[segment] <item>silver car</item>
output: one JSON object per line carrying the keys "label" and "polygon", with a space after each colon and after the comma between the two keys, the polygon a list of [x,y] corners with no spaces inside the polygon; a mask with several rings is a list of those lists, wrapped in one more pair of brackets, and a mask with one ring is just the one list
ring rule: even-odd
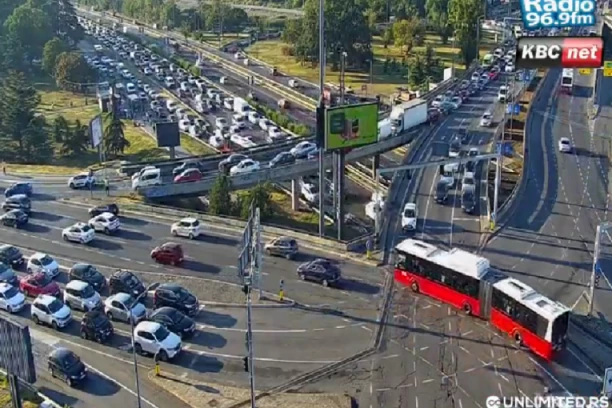
{"label": "silver car", "polygon": [[135,325],[146,318],[146,310],[145,306],[130,295],[125,293],[118,293],[108,297],[104,303],[104,311],[110,320],[129,322],[131,317]]}

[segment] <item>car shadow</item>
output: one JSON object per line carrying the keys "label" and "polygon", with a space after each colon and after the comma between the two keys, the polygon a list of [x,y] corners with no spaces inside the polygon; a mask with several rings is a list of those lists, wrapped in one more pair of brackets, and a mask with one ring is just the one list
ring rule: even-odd
{"label": "car shadow", "polygon": [[233,238],[215,235],[201,234],[195,240],[199,242],[204,242],[218,245],[227,246],[235,246],[239,243],[237,238]]}
{"label": "car shadow", "polygon": [[199,313],[192,318],[198,323],[219,328],[230,328],[234,327],[237,323],[237,319],[230,314],[220,313],[213,311],[209,308],[200,309]]}
{"label": "car shadow", "polygon": [[31,218],[34,218],[53,222],[58,221],[64,218],[63,216],[37,211],[32,211],[30,215]]}
{"label": "car shadow", "polygon": [[33,233],[46,233],[52,230],[48,227],[44,225],[29,223],[28,223],[24,225],[19,229]]}
{"label": "car shadow", "polygon": [[183,349],[177,357],[168,364],[179,366],[193,370],[199,373],[217,373],[222,371],[224,367],[224,363],[214,357],[200,354],[193,351]]}
{"label": "car shadow", "polygon": [[115,235],[121,238],[129,240],[140,241],[149,241],[153,238],[152,237],[148,235],[141,232],[130,230],[120,229]]}
{"label": "car shadow", "polygon": [[196,260],[190,259],[185,259],[179,267],[185,269],[196,272],[209,273],[217,274],[220,273],[221,269],[218,265],[207,264]]}
{"label": "car shadow", "polygon": [[56,201],[57,198],[54,196],[50,194],[42,193],[34,193],[31,195],[31,199],[34,201]]}
{"label": "car shadow", "polygon": [[120,215],[120,221],[125,224],[139,226],[143,226],[149,224],[149,222],[141,219],[130,217],[128,217]]}
{"label": "car shadow", "polygon": [[198,330],[191,338],[185,339],[185,342],[191,344],[196,344],[210,349],[217,348],[221,348],[225,347],[227,343],[227,339],[220,334],[205,330]]}
{"label": "car shadow", "polygon": [[[74,406],[80,400],[55,389],[44,386],[38,387],[38,391],[46,396],[53,401],[61,406]],[[61,381],[60,379],[56,381]]]}
{"label": "car shadow", "polygon": [[103,250],[114,251],[119,250],[124,248],[121,244],[107,240],[98,237],[92,241],[88,244],[89,247],[98,249]]}

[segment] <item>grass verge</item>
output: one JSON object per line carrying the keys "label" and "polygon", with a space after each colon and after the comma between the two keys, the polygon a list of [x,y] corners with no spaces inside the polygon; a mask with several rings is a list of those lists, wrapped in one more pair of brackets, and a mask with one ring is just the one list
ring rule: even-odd
{"label": "grass verge", "polygon": [[181,133],[180,139],[181,147],[191,154],[196,156],[205,155],[218,154],[214,149],[207,145],[186,134]]}
{"label": "grass verge", "polygon": [[[395,60],[399,63],[406,57],[403,49],[393,45],[385,47],[381,37],[374,37],[372,44],[372,49],[375,59],[372,69],[373,76],[371,86],[369,72],[356,72],[346,71],[345,76],[345,82],[357,92],[373,94],[390,95],[395,92],[397,87],[406,86],[407,82],[407,71],[393,74],[386,73],[384,69],[384,63],[386,59]],[[280,40],[267,40],[257,42],[247,48],[247,52],[255,58],[278,68],[278,70],[290,76],[298,77],[318,84],[318,67],[310,64],[303,64],[296,61],[295,57],[284,55],[282,51],[286,44]],[[455,66],[459,75],[466,67],[461,63],[458,53],[458,49],[453,49],[452,45],[441,43],[439,36],[432,34],[427,34],[424,46],[415,48],[413,53],[424,52],[426,45],[431,45],[436,52],[436,57],[440,58],[442,64],[445,68],[453,65],[453,56],[455,56]],[[481,55],[491,52],[494,38],[486,33],[483,37],[481,48]],[[339,72],[334,72],[328,66],[326,74],[327,83],[339,84]],[[361,91],[361,85],[367,85],[367,91]]]}
{"label": "grass verge", "polygon": [[[39,396],[30,390],[22,386],[20,390],[23,408],[38,408],[43,401]],[[0,374],[0,408],[10,408],[13,406],[7,378],[4,375]]]}

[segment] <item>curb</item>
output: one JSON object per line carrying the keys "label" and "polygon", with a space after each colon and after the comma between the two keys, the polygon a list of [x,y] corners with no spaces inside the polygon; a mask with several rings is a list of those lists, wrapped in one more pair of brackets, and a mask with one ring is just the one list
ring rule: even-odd
{"label": "curb", "polygon": [[[286,298],[286,300],[281,303],[280,302],[276,304],[252,304],[251,307],[255,309],[275,309],[292,308],[296,306],[296,301]],[[246,303],[234,303],[212,302],[200,302],[201,305],[211,307],[241,308],[247,308]],[[265,300],[271,300],[264,297]]]}
{"label": "curb", "polygon": [[148,379],[156,386],[154,387],[158,387],[181,401],[186,405],[190,407],[193,407],[181,394],[174,391],[172,391],[166,387],[160,385],[155,379],[156,376],[154,370],[149,370],[147,374]]}
{"label": "curb", "polygon": [[[364,265],[374,267],[378,267],[381,261],[371,260],[367,260],[345,254],[339,251],[333,251],[324,247],[310,244],[308,241],[301,241],[300,244],[302,247],[307,248],[321,252],[327,253]],[[142,212],[130,210],[122,210],[121,214],[129,214],[151,218],[161,219],[168,221],[175,221],[178,219],[171,215],[147,214]],[[211,228],[214,230],[231,231],[231,232],[238,233],[242,232],[241,226],[221,225],[218,224]],[[92,204],[85,203],[77,200],[65,199],[58,200],[67,205],[71,205],[79,207],[91,207]],[[289,230],[284,230],[286,236],[294,236],[297,231]],[[197,217],[202,214],[194,212],[195,216]],[[271,235],[264,232],[262,235],[267,236]],[[279,230],[282,230],[281,228],[273,227]],[[146,204],[138,204],[141,205],[146,206]],[[271,234],[275,236],[279,234]],[[175,216],[180,218],[180,215]]]}

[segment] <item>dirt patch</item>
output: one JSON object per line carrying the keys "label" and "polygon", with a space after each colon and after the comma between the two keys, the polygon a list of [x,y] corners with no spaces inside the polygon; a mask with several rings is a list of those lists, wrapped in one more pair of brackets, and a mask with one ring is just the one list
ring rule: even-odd
{"label": "dirt patch", "polygon": [[[187,404],[195,408],[228,408],[236,406],[250,407],[250,403],[240,404],[249,400],[249,391],[243,388],[231,387],[179,377],[163,373],[159,377],[149,372],[149,377],[153,383],[169,392]],[[350,408],[352,402],[349,396],[338,394],[312,394],[284,393],[263,397],[257,401],[257,408]]]}
{"label": "dirt patch", "polygon": [[[546,72],[543,70],[537,72],[533,81],[528,85],[519,101],[520,107],[520,113],[507,118],[505,125],[505,139],[512,147],[512,153],[504,157],[502,164],[502,170],[498,201],[500,207],[510,197],[521,177],[523,169],[524,138],[525,134],[525,125],[530,105],[538,85],[544,76]],[[492,207],[494,201],[495,169],[496,166],[492,163],[489,168],[488,178],[489,184],[489,202]]]}

